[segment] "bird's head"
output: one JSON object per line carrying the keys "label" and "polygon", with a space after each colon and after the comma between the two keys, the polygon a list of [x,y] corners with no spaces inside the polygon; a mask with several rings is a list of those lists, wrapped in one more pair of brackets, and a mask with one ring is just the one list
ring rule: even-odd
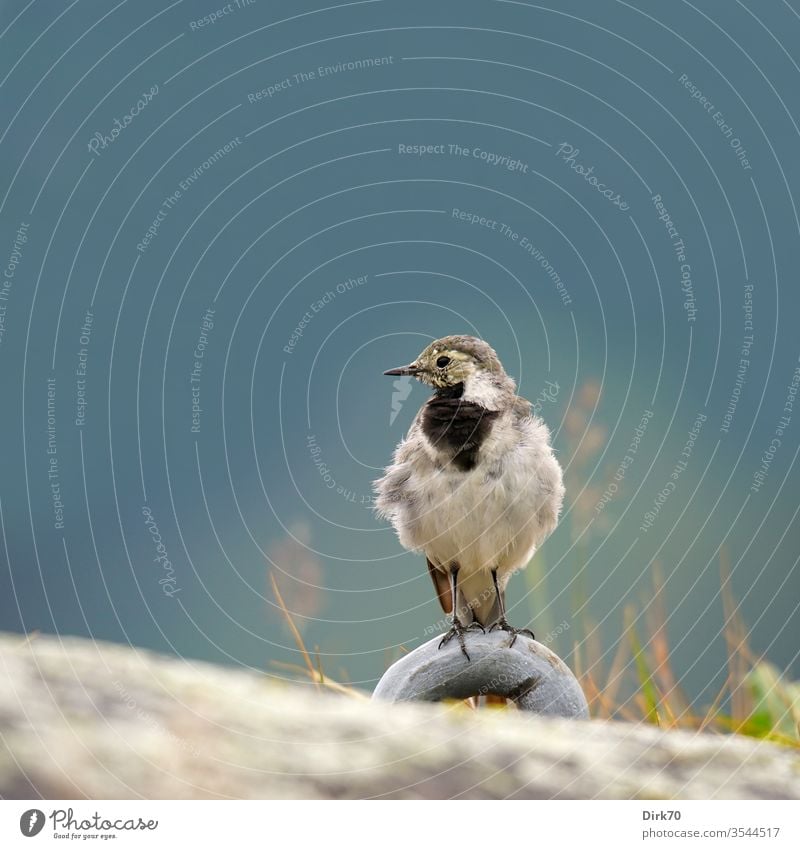
{"label": "bird's head", "polygon": [[410,375],[425,383],[434,387],[439,394],[448,394],[481,404],[489,409],[503,409],[515,396],[515,383],[506,373],[495,351],[484,341],[473,336],[455,335],[436,340],[426,347],[413,362],[406,366],[389,370],[383,373],[391,376]]}

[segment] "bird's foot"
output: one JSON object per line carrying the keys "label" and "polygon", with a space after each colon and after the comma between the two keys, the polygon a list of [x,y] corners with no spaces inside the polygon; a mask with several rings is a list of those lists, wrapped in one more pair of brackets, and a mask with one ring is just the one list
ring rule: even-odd
{"label": "bird's foot", "polygon": [[533,633],[530,629],[522,628],[516,628],[510,625],[504,617],[502,617],[492,625],[489,629],[490,632],[497,630],[502,630],[513,635],[510,643],[509,648],[513,646],[519,634],[524,634],[528,636],[532,639],[536,639]]}
{"label": "bird's foot", "polygon": [[471,660],[466,648],[464,635],[469,631],[480,630],[485,633],[485,630],[481,624],[475,621],[465,626],[458,618],[454,617],[450,630],[446,632],[439,644],[439,649],[455,637],[457,638],[462,651],[469,662]]}

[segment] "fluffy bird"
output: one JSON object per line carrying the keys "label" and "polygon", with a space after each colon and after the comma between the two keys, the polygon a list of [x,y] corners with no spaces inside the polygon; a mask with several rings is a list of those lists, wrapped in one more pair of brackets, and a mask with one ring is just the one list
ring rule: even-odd
{"label": "fluffy bird", "polygon": [[533,412],[531,403],[516,394],[516,382],[506,373],[495,351],[484,340],[459,334],[432,341],[411,364],[383,372],[387,375],[411,375],[434,389],[433,395],[420,409],[403,441],[396,447],[392,463],[375,483],[377,513],[392,522],[405,549],[423,552],[443,611],[452,617],[452,626],[442,639],[440,647],[455,637],[469,660],[464,634],[472,629],[501,629],[512,634],[511,646],[520,632],[534,636],[531,631],[510,626],[505,614],[505,588],[511,574],[525,567],[538,547],[556,527],[564,495],[562,471],[552,449],[548,427]]}

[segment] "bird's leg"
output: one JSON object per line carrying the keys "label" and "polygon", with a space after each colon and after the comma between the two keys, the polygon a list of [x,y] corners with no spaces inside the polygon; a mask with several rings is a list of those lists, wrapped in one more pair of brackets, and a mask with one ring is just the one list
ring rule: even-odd
{"label": "bird's leg", "polygon": [[464,635],[467,631],[477,629],[484,630],[480,623],[474,621],[466,626],[461,622],[458,616],[458,573],[459,569],[458,565],[452,565],[450,569],[450,584],[453,603],[452,612],[452,624],[450,629],[443,637],[439,644],[440,649],[453,638],[457,637],[461,649],[469,662],[471,660],[466,648]]}
{"label": "bird's leg", "polygon": [[499,587],[497,575],[497,569],[492,570],[492,577],[497,598],[500,610],[500,618],[489,628],[489,632],[499,629],[512,634],[512,639],[509,645],[509,648],[513,646],[519,634],[527,634],[531,639],[535,639],[533,632],[528,629],[519,629],[512,626],[508,623],[505,613],[505,607],[503,595]]}

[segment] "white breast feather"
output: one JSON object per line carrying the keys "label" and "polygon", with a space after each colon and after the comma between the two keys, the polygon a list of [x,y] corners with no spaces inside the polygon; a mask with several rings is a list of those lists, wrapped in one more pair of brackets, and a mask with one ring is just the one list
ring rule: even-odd
{"label": "white breast feather", "polygon": [[550,446],[548,429],[540,419],[534,417],[518,420],[516,428],[510,410],[499,417],[481,446],[479,463],[466,473],[452,464],[442,464],[438,450],[429,444],[419,427],[414,427],[395,453],[395,463],[377,484],[379,512],[391,519],[404,546],[413,550],[422,550],[435,565],[444,568],[455,562],[460,566],[460,580],[476,572],[497,569],[500,576],[508,575],[526,565],[536,549],[555,528],[564,493],[561,470]]}

